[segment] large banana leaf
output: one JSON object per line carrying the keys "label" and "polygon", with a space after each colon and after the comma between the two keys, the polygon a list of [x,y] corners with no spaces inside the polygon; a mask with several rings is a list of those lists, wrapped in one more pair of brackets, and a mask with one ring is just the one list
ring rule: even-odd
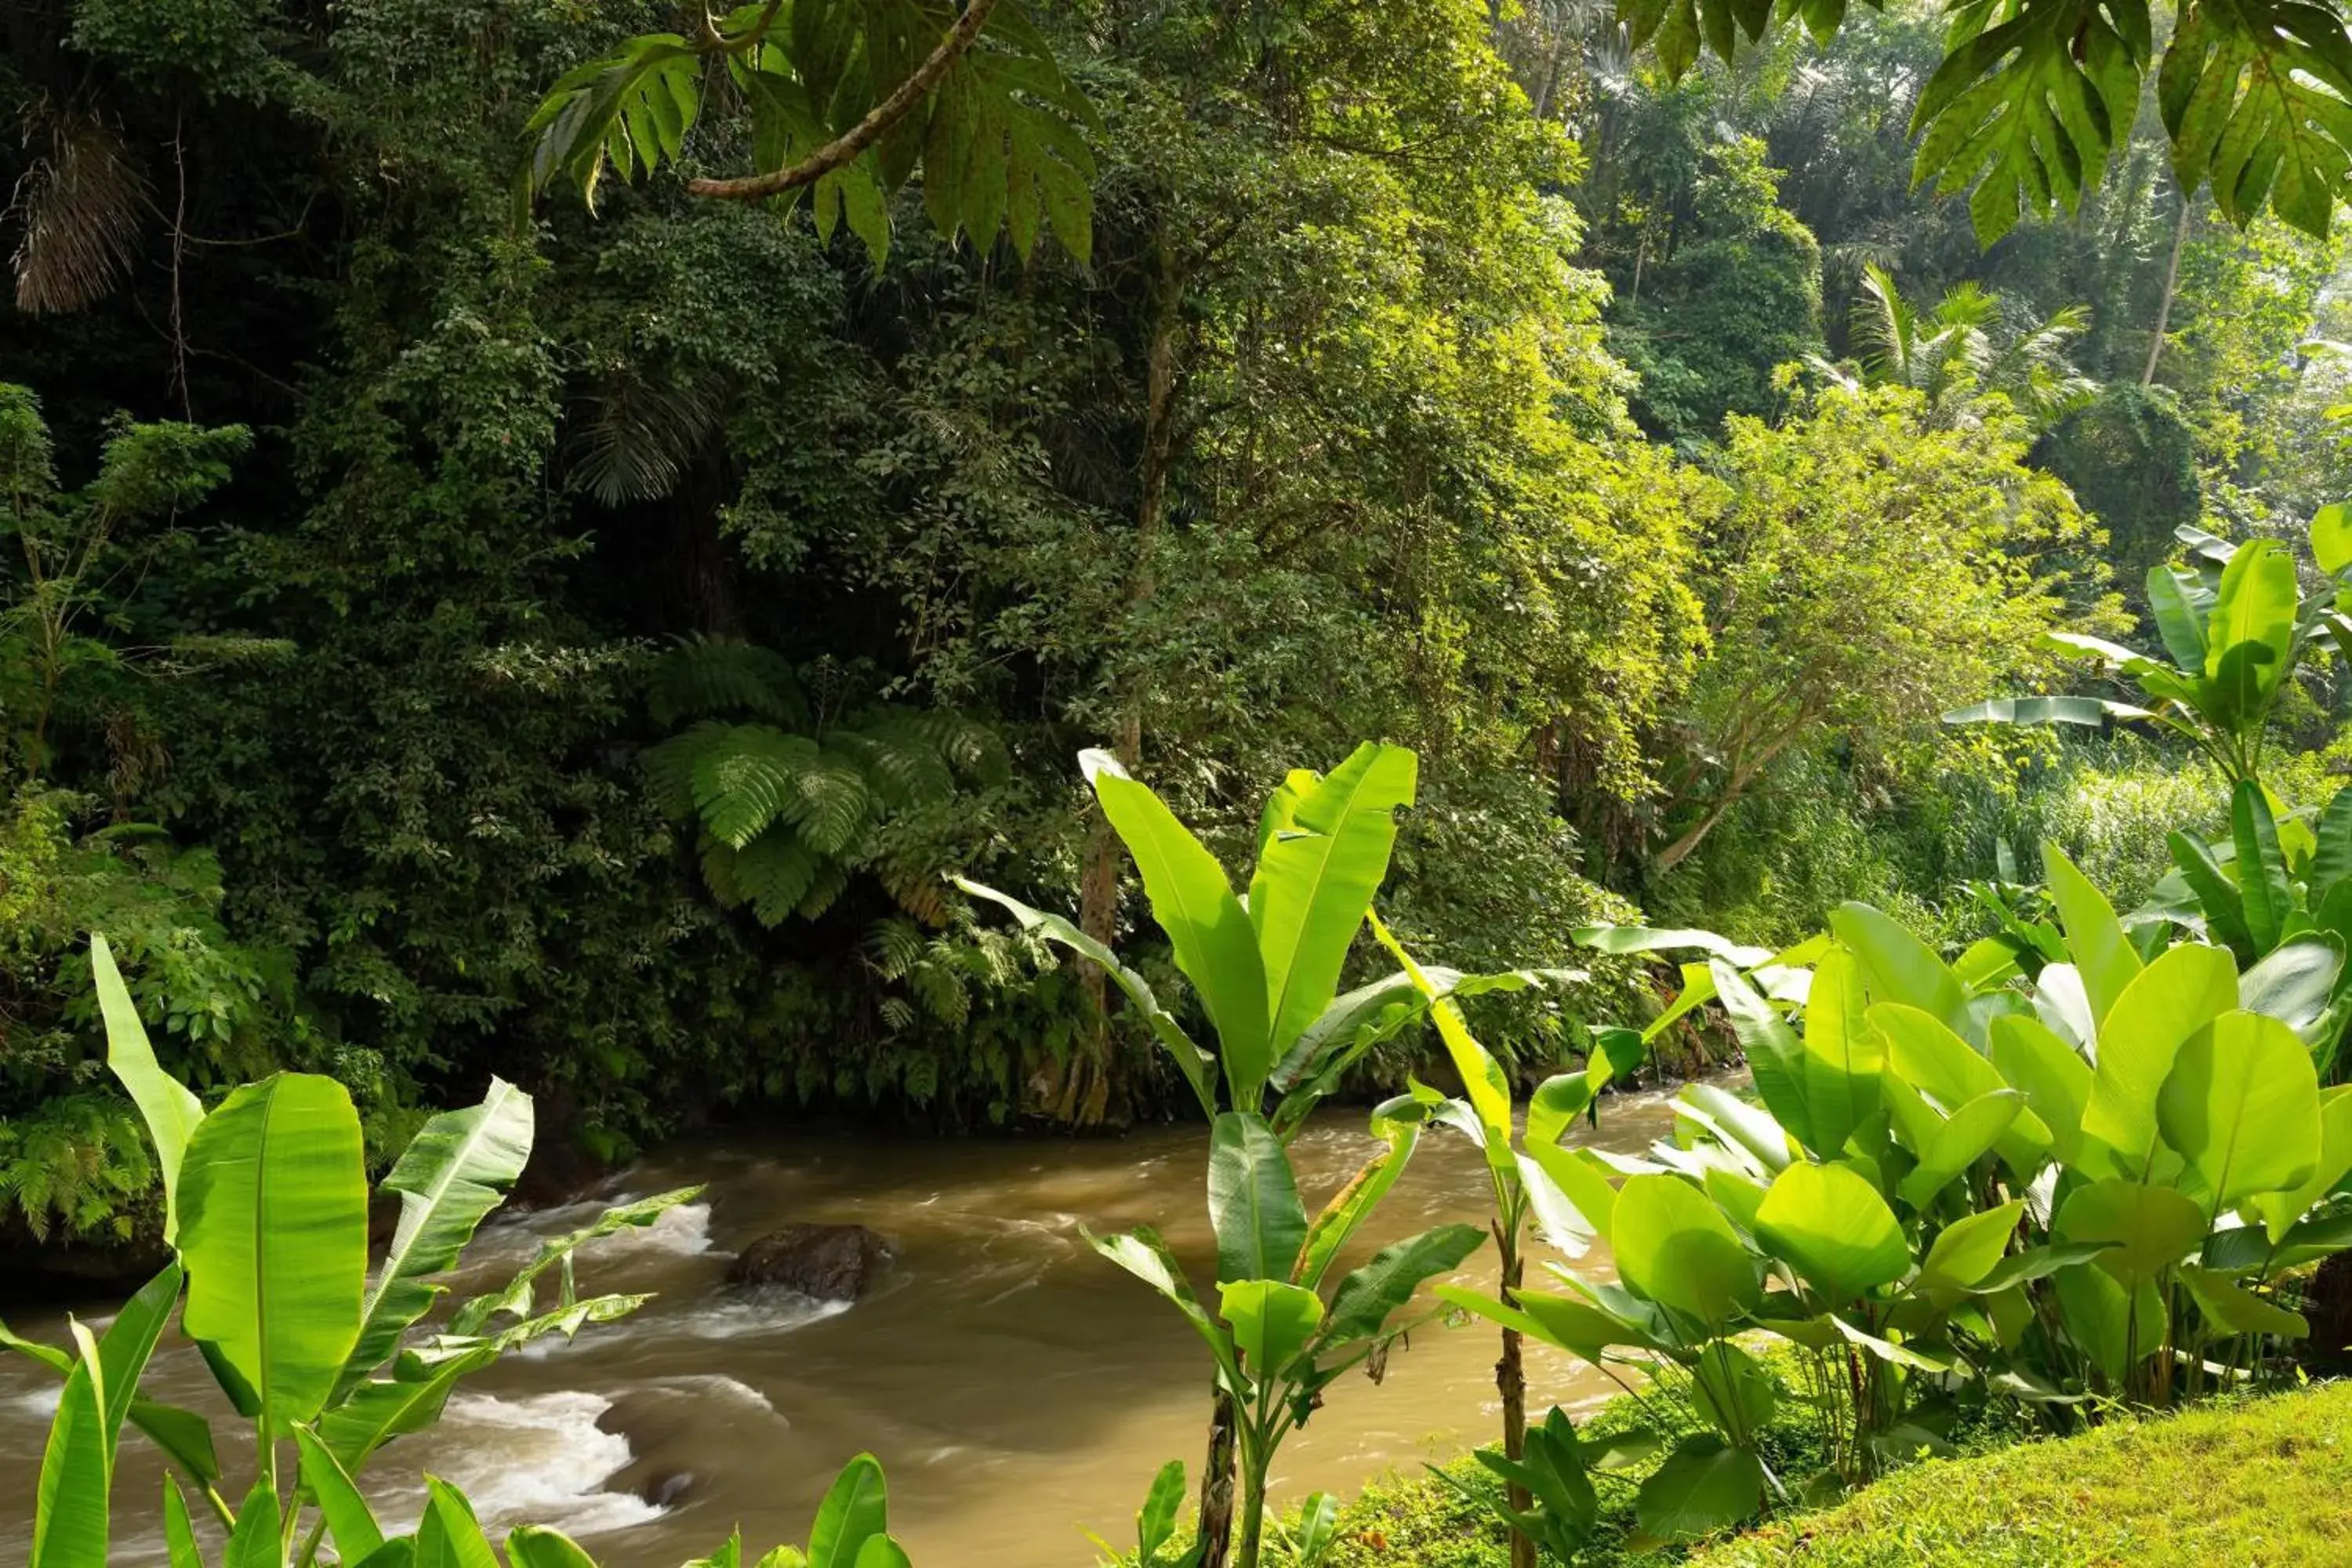
{"label": "large banana leaf", "polygon": [[1250,918],[1234,893],[1224,869],[1149,788],[1129,777],[1112,755],[1089,750],[1079,760],[1107,817],[1137,862],[1156,919],[1171,943],[1176,963],[1198,992],[1219,1037],[1221,1059],[1234,1106],[1255,1110],[1275,1061],[1270,1043],[1267,979]]}
{"label": "large banana leaf", "polygon": [[1247,914],[1255,931],[1268,991],[1272,1054],[1276,1060],[1332,1000],[1346,956],[1387,869],[1396,834],[1394,811],[1413,802],[1417,773],[1415,754],[1405,748],[1366,743],[1291,805],[1288,817],[1264,844],[1251,881]]}
{"label": "large banana leaf", "polygon": [[179,1247],[190,1279],[184,1331],[210,1346],[256,1395],[263,1431],[273,1439],[320,1413],[358,1335],[366,1270],[366,1189],[360,1125],[347,1092],[330,1078],[282,1073],[236,1089],[199,1126],[188,1147],[181,1186],[183,1226]]}
{"label": "large banana leaf", "polygon": [[104,1371],[100,1351],[87,1328],[77,1321],[69,1326],[81,1353],[68,1376],[52,1420],[37,1485],[30,1568],[90,1568],[106,1561],[109,1531],[109,1502],[112,1477],[111,1445],[106,1433]]}
{"label": "large banana leaf", "polygon": [[481,1104],[433,1117],[419,1131],[381,1185],[401,1194],[401,1214],[391,1246],[363,1301],[362,1331],[335,1383],[332,1397],[341,1398],[392,1354],[404,1331],[425,1314],[443,1288],[426,1283],[427,1278],[453,1267],[479,1224],[499,1203],[525,1166],[532,1143],[533,1110],[530,1098],[495,1077]]}
{"label": "large banana leaf", "polygon": [[2117,997],[2142,969],[2142,963],[2107,899],[2054,844],[2044,844],[2042,852],[2046,879],[2060,916],[2066,946],[2084,984],[2095,1019],[2105,1017]]}
{"label": "large banana leaf", "polygon": [[162,1069],[103,934],[91,934],[91,967],[108,1037],[108,1065],[139,1109],[155,1147],[166,1203],[164,1238],[167,1244],[176,1241],[178,1178],[187,1143],[205,1115],[196,1095]]}
{"label": "large banana leaf", "polygon": [[1218,1245],[1218,1279],[1221,1283],[1249,1279],[1287,1280],[1299,1258],[1308,1227],[1284,1144],[1262,1118],[1240,1111],[1221,1114],[1213,1129],[1209,1164],[1208,1205]]}

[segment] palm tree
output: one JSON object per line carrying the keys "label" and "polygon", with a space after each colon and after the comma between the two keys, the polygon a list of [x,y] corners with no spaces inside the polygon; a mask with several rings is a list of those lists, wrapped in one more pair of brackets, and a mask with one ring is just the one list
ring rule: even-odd
{"label": "palm tree", "polygon": [[[2067,306],[2042,321],[2012,326],[1999,295],[1970,280],[1950,286],[1931,309],[1923,310],[1904,296],[1889,270],[1874,261],[1864,268],[1862,294],[1853,319],[1853,335],[1864,383],[1906,386],[1922,395],[1933,423],[1954,426],[1976,418],[1983,399],[1998,394],[2038,429],[2046,428],[2096,393],[2097,384],[2074,368],[2068,349],[2089,327],[2088,312],[2081,306]],[[1843,372],[1817,364],[1846,381]]]}

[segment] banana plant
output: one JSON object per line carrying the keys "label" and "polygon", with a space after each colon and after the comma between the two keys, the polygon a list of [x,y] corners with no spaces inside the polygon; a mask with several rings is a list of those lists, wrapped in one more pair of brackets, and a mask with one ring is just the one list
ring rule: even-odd
{"label": "banana plant", "polygon": [[[1436,998],[1581,982],[1581,972],[1552,970],[1469,975],[1432,967],[1417,976],[1402,971],[1342,994],[1337,992],[1349,950],[1365,927],[1394,849],[1397,811],[1414,801],[1418,762],[1410,749],[1366,742],[1328,774],[1293,770],[1260,811],[1256,860],[1242,896],[1222,865],[1150,789],[1129,776],[1116,758],[1098,750],[1080,753],[1081,770],[1139,868],[1152,913],[1212,1028],[1216,1050],[1204,1049],[1160,1000],[1145,977],[1072,921],[959,877],[958,888],[1007,909],[1021,926],[1098,964],[1127,996],[1213,1123],[1226,1110],[1264,1116],[1277,1137],[1288,1139],[1370,1047],[1415,1021]],[[1205,1568],[1224,1568],[1239,1415],[1223,1382],[1215,1394],[1200,1505]],[[1399,1159],[1392,1149],[1373,1157],[1374,1167]]]}
{"label": "banana plant", "polygon": [[2323,1081],[2336,1081],[2344,1073],[2343,1039],[2352,1018],[2352,976],[2345,973],[2344,955],[2352,949],[2352,790],[2339,791],[2312,823],[2301,815],[2280,816],[2269,793],[2253,781],[2241,781],[2232,791],[2230,836],[2212,843],[2177,829],[2167,836],[2176,870],[2158,884],[2147,904],[2128,918],[2137,936],[2169,926],[2229,948],[2243,973],[2245,988],[2271,999],[2262,1010],[2282,1018],[2312,1048]]}
{"label": "banana plant", "polygon": [[2274,1344],[2307,1331],[2278,1291],[2290,1271],[2352,1243],[2352,1090],[2322,1090],[2312,1052],[2285,1016],[2307,1011],[2309,994],[2240,969],[2228,949],[2189,941],[2145,956],[2102,892],[2054,849],[2044,866],[2063,952],[2034,976],[1963,973],[1884,913],[1853,903],[1837,910],[1800,1001],[1776,1002],[1720,960],[1712,980],[1752,1065],[1758,1104],[1703,1084],[1680,1097],[1677,1136],[1582,1184],[1570,1165],[1564,1190],[1615,1255],[1621,1279],[1608,1284],[1556,1265],[1564,1292],[1521,1291],[1514,1303],[1442,1287],[1440,1296],[1611,1371],[1675,1379],[1707,1429],[1680,1443],[1636,1497],[1640,1525],[1661,1538],[1727,1529],[1786,1489],[1755,1440],[1781,1396],[1741,1342],[1760,1330],[1801,1348],[1839,1482],[1856,1481],[1938,1439],[1959,1399],[2012,1399],[2057,1412],[2102,1397],[2159,1403],[2213,1376],[2241,1381]]}
{"label": "banana plant", "polygon": [[1240,1568],[1259,1568],[1265,1549],[1268,1471],[1283,1441],[1309,1419],[1334,1381],[1376,1354],[1412,1325],[1397,1321],[1423,1281],[1455,1269],[1484,1239],[1476,1226],[1440,1226],[1384,1247],[1360,1267],[1333,1280],[1334,1265],[1400,1175],[1427,1110],[1422,1100],[1404,1096],[1374,1110],[1371,1129],[1394,1154],[1341,1189],[1310,1222],[1301,1202],[1286,1145],[1265,1118],[1252,1112],[1224,1111],[1213,1126],[1208,1186],[1209,1211],[1217,1244],[1217,1310],[1211,1313],[1159,1235],[1148,1227],[1088,1241],[1104,1256],[1158,1291],[1181,1313],[1211,1352],[1218,1384],[1234,1410],[1240,1489],[1235,1560]]}
{"label": "banana plant", "polygon": [[[457,1487],[428,1476],[426,1506],[413,1533],[387,1537],[361,1495],[333,1470],[331,1458],[320,1473],[322,1512],[340,1562],[359,1568],[412,1568],[445,1564],[451,1568],[499,1568],[497,1554],[470,1502]],[[872,1455],[864,1453],[842,1468],[821,1502],[805,1548],[779,1545],[754,1560],[747,1559],[740,1530],[716,1552],[686,1564],[687,1568],[911,1568],[908,1552],[888,1531],[887,1486],[883,1468]],[[508,1568],[598,1568],[595,1560],[572,1538],[548,1527],[527,1524],[509,1531],[504,1543]],[[184,1514],[180,1524],[166,1522],[173,1568],[203,1563],[194,1536],[184,1531]],[[232,1540],[228,1568],[245,1568]],[[319,1450],[304,1447],[306,1466]]]}
{"label": "banana plant", "polygon": [[1171,1460],[1156,1474],[1137,1517],[1137,1548],[1131,1555],[1091,1531],[1088,1536],[1102,1553],[1100,1568],[1196,1568],[1206,1549],[1206,1541],[1197,1535],[1182,1551],[1177,1548],[1179,1520],[1186,1492],[1184,1466],[1181,1460]]}
{"label": "banana plant", "polygon": [[[614,1209],[572,1235],[550,1241],[505,1287],[460,1306],[445,1329],[411,1346],[403,1343],[446,1289],[442,1278],[522,1170],[532,1139],[530,1098],[495,1079],[481,1104],[429,1119],[384,1180],[401,1210],[390,1247],[371,1279],[368,1264],[368,1193],[358,1117],[345,1089],[329,1078],[288,1072],[235,1089],[211,1110],[161,1068],[103,936],[92,937],[91,964],[109,1038],[108,1064],[142,1113],[166,1185],[165,1237],[175,1256],[99,1337],[69,1321],[73,1350],[29,1342],[0,1328],[0,1343],[50,1365],[65,1381],[41,1469],[32,1568],[81,1568],[106,1561],[112,1482],[121,1427],[128,1422],[155,1443],[170,1464],[164,1503],[177,1564],[182,1539],[194,1552],[189,1490],[228,1534],[230,1564],[309,1564],[357,1496],[354,1479],[384,1444],[435,1422],[458,1381],[532,1340],[627,1315],[646,1297],[577,1295],[571,1256],[585,1241],[652,1220],[698,1192],[688,1188]],[[140,1395],[140,1379],[175,1307],[231,1410],[251,1425],[253,1487],[232,1506],[210,1421]],[[341,1562],[362,1562],[355,1536],[337,1542]],[[541,1280],[552,1269],[561,1276],[552,1300],[542,1301]]]}
{"label": "banana plant", "polygon": [[2352,523],[2343,507],[2334,505],[2315,518],[2309,535],[2315,561],[2329,582],[2326,592],[2301,596],[2294,558],[2284,544],[2270,539],[2236,545],[2188,524],[2175,531],[2188,549],[2189,565],[2158,564],[2147,573],[2147,597],[2167,657],[2158,658],[2095,637],[2067,632],[2048,633],[2050,643],[2065,653],[2089,658],[2139,688],[2143,705],[2083,696],[2001,697],[1945,714],[1946,723],[2101,725],[2112,719],[2144,721],[2183,739],[2210,759],[2231,782],[2259,778],[2269,716],[2311,646],[2322,640],[2352,653]]}
{"label": "banana plant", "polygon": [[[1515,1131],[1514,1105],[1507,1074],[1470,1031],[1454,996],[1430,978],[1374,914],[1374,933],[1423,996],[1465,1094],[1451,1100],[1416,1082],[1412,1096],[1430,1119],[1465,1135],[1482,1151],[1496,1213],[1491,1227],[1498,1253],[1500,1300],[1511,1305],[1524,1282],[1526,1235],[1530,1223],[1554,1247],[1573,1256],[1582,1255],[1594,1232],[1569,1198],[1560,1180],[1580,1185],[1590,1168],[1578,1164],[1560,1141],[1580,1118],[1593,1112],[1598,1096],[1620,1073],[1639,1066],[1648,1041],[1629,1029],[1600,1030],[1583,1069],[1554,1076],[1537,1088],[1528,1104],[1523,1139]],[[1521,1332],[1506,1323],[1496,1369],[1504,1432],[1503,1464],[1528,1465],[1524,1360]],[[1528,1515],[1538,1500],[1528,1476],[1507,1470],[1506,1512]],[[1511,1546],[1514,1568],[1533,1568],[1544,1534],[1516,1525]]]}

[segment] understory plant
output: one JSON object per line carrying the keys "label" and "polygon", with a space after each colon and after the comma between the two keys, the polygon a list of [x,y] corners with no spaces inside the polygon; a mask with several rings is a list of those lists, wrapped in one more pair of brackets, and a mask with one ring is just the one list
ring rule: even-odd
{"label": "understory plant", "polygon": [[[108,1034],[108,1063],[144,1120],[165,1194],[163,1233],[173,1258],[100,1333],[70,1320],[71,1349],[37,1343],[0,1329],[0,1343],[53,1369],[63,1380],[38,1481],[30,1568],[88,1568],[107,1562],[116,1457],[126,1423],[156,1445],[168,1463],[162,1515],[173,1568],[203,1563],[195,1518],[207,1514],[222,1534],[227,1568],[311,1568],[331,1546],[333,1562],[385,1568],[439,1563],[495,1568],[496,1558],[463,1495],[429,1477],[427,1505],[413,1533],[388,1536],[366,1502],[358,1479],[384,1445],[436,1422],[458,1382],[532,1341],[629,1315],[648,1298],[577,1293],[573,1254],[590,1241],[651,1222],[699,1190],[689,1187],[608,1209],[590,1225],[547,1241],[503,1286],[459,1304],[439,1329],[420,1331],[467,1245],[522,1171],[533,1142],[530,1097],[497,1079],[480,1104],[431,1118],[386,1175],[382,1189],[399,1197],[399,1220],[382,1262],[369,1270],[368,1193],[357,1114],[344,1088],[327,1077],[285,1071],[234,1089],[212,1109],[161,1068],[103,936],[93,936],[89,958]],[[142,1394],[143,1373],[176,1312],[233,1411],[250,1425],[251,1466],[224,1466],[210,1419]],[[906,1562],[884,1530],[881,1473],[869,1458],[854,1463],[827,1501],[807,1560],[841,1568],[892,1568]],[[525,1526],[507,1542],[515,1568],[577,1568],[592,1560],[558,1532]],[[225,1475],[250,1471],[250,1489],[234,1504],[222,1489]],[[774,1568],[804,1559],[782,1548],[762,1561]],[[736,1568],[740,1543],[708,1561]]]}
{"label": "understory plant", "polygon": [[[1769,1504],[1853,1485],[1943,1439],[1968,1405],[2018,1401],[2062,1425],[2093,1417],[2105,1402],[2155,1405],[2263,1377],[2307,1326],[2294,1308],[2294,1270],[2352,1244],[2352,1092],[2321,1089],[2313,1044],[2334,1037],[2327,1013],[2342,952],[2324,939],[2279,965],[2242,969],[2231,950],[2145,926],[2138,947],[2103,894],[2054,848],[2044,858],[2063,954],[2030,974],[2000,943],[1980,944],[1954,965],[1879,910],[1851,903],[1833,913],[1825,941],[1802,955],[1810,976],[1770,995],[1729,959],[1712,959],[1707,982],[1738,1029],[1754,1072],[1757,1104],[1713,1085],[1692,1085],[1676,1101],[1677,1132],[1638,1159],[1579,1152],[1552,1164],[1564,1192],[1616,1258],[1615,1284],[1555,1264],[1560,1291],[1521,1290],[1512,1302],[1443,1287],[1443,1297],[1601,1368],[1679,1393],[1706,1429],[1681,1439],[1639,1491],[1640,1528],[1659,1538],[1698,1536],[1738,1524]],[[1758,1439],[1781,1396],[1748,1345],[1759,1331],[1797,1346],[1822,1424],[1827,1471],[1810,1479],[1773,1475]]]}
{"label": "understory plant", "polygon": [[[1008,909],[1025,930],[1076,952],[1105,970],[1166,1052],[1216,1128],[1209,1178],[1214,1215],[1219,1182],[1234,1168],[1229,1150],[1247,1146],[1250,1170],[1288,1169],[1281,1149],[1364,1053],[1418,1016],[1434,999],[1574,981],[1573,973],[1523,971],[1468,976],[1451,970],[1401,971],[1341,994],[1338,989],[1350,948],[1366,925],[1394,848],[1396,811],[1413,803],[1418,764],[1410,749],[1366,742],[1328,774],[1294,769],[1264,805],[1246,896],[1237,895],[1224,868],[1149,787],[1131,778],[1109,752],[1088,750],[1078,760],[1106,817],[1136,861],[1154,919],[1213,1030],[1215,1051],[1198,1044],[1142,974],[1073,922],[959,877],[959,888]],[[1219,1359],[1199,1510],[1202,1568],[1223,1568],[1234,1521],[1233,1479],[1256,1442],[1262,1466],[1282,1433],[1244,1409],[1246,1400],[1269,1397],[1291,1368],[1259,1356]],[[1288,1299],[1293,1321],[1302,1315],[1314,1282],[1286,1279],[1298,1248],[1273,1273],[1266,1255],[1220,1246],[1221,1311],[1226,1287],[1284,1284],[1305,1293]],[[1349,1186],[1376,1201],[1412,1152],[1405,1100],[1374,1119],[1374,1132],[1388,1145]],[[1203,1311],[1200,1327],[1233,1349],[1243,1328],[1228,1312],[1222,1327]],[[1235,1310],[1256,1311],[1260,1292],[1246,1289],[1230,1299]],[[1130,1269],[1153,1247],[1111,1254]],[[1263,1493],[1243,1506],[1255,1511],[1244,1529],[1255,1532]]]}

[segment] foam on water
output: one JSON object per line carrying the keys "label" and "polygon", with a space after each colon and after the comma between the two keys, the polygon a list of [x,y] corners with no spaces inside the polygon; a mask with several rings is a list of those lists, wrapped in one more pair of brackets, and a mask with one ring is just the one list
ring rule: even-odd
{"label": "foam on water", "polygon": [[724,1373],[679,1373],[656,1379],[653,1385],[665,1392],[698,1399],[719,1398],[754,1407],[766,1414],[782,1419],[771,1399],[759,1390],[731,1375]]}
{"label": "foam on water", "polygon": [[697,1301],[689,1310],[661,1318],[662,1331],[699,1339],[733,1339],[792,1331],[849,1311],[852,1302],[823,1301],[780,1289],[746,1289],[718,1299]]}
{"label": "foam on water", "polygon": [[10,1396],[0,1406],[11,1413],[46,1420],[53,1417],[61,1401],[63,1386],[61,1382],[54,1385]]}
{"label": "foam on water", "polygon": [[658,1519],[665,1510],[632,1494],[604,1490],[604,1484],[634,1458],[627,1438],[596,1425],[613,1402],[594,1393],[573,1390],[505,1397],[464,1393],[452,1399],[434,1436],[436,1471],[466,1492],[487,1527],[537,1521],[581,1535],[627,1528]]}

